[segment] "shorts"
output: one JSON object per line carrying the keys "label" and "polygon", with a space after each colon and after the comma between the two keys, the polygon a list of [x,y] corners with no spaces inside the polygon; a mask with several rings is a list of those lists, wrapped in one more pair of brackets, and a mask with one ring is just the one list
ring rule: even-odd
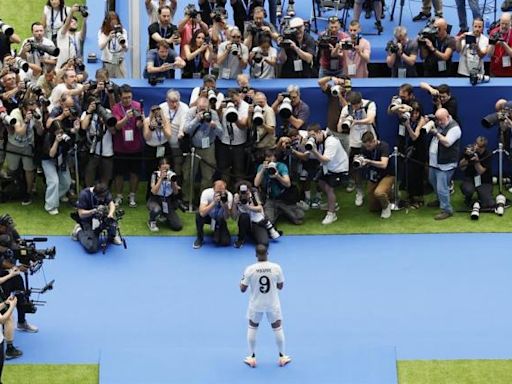
{"label": "shorts", "polygon": [[331,187],[334,188],[344,185],[348,184],[349,177],[348,173],[344,172],[340,173],[330,173],[330,172],[326,174],[322,174],[318,180],[322,180]]}
{"label": "shorts", "polygon": [[279,307],[274,308],[272,311],[264,312],[257,312],[253,310],[249,307],[247,311],[247,319],[251,321],[256,324],[260,323],[264,313],[265,313],[268,320],[270,324],[272,324],[279,320],[282,320],[281,308]]}
{"label": "shorts", "polygon": [[[17,170],[19,165],[21,159],[24,171],[33,171],[35,167],[34,168],[33,154],[33,150],[32,146],[20,147],[7,143],[6,150],[7,152],[5,158],[7,162],[9,171],[13,172]],[[16,153],[10,153],[14,151]]]}
{"label": "shorts", "polygon": [[315,159],[308,159],[308,160],[301,163],[300,181],[314,181],[319,171],[320,169],[321,171],[321,166],[319,161]]}
{"label": "shorts", "polygon": [[117,176],[126,176],[132,173],[139,175],[141,169],[143,153],[139,153],[127,154],[120,153],[114,155],[114,174]]}

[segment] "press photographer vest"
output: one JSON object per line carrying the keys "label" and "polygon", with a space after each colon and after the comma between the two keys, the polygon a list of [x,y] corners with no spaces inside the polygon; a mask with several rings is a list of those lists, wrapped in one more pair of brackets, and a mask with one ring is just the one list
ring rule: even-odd
{"label": "press photographer vest", "polygon": [[[446,147],[440,143],[438,143],[437,162],[439,164],[444,164],[457,163],[459,159],[460,139],[456,140],[450,147]],[[443,129],[441,133],[445,135],[453,128],[458,126],[458,123],[452,119],[446,128]]]}

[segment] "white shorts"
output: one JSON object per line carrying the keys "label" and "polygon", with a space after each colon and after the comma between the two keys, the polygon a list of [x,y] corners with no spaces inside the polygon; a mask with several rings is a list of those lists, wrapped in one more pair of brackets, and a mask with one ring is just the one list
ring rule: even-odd
{"label": "white shorts", "polygon": [[272,324],[279,320],[282,320],[281,308],[277,307],[267,312],[258,312],[249,307],[247,311],[247,318],[254,323],[258,324],[260,323],[264,313],[265,313],[268,320],[270,324]]}

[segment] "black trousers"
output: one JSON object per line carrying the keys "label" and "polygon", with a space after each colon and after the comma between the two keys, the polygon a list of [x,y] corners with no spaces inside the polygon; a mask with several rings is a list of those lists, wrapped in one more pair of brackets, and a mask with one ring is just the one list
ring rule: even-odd
{"label": "black trousers", "polygon": [[239,228],[238,237],[239,240],[246,241],[249,234],[254,240],[257,245],[261,244],[263,245],[268,246],[269,242],[269,237],[267,229],[261,225],[257,223],[251,222],[250,215],[246,213],[241,213],[238,219],[238,230]]}
{"label": "black trousers", "polygon": [[479,187],[475,187],[473,179],[467,179],[467,178],[462,181],[462,183],[460,187],[463,194],[467,200],[471,200],[475,192],[477,193],[478,199],[481,205],[481,208],[490,208],[494,207],[495,203],[493,196],[493,185],[489,183],[482,183]]}
{"label": "black trousers", "polygon": [[[231,236],[225,219],[216,220],[213,235],[213,240],[217,245],[222,246],[229,246],[231,243]],[[199,213],[196,213],[196,225],[197,237],[202,240],[204,239],[204,230],[203,228],[205,224],[211,224],[211,216],[202,217]]]}
{"label": "black trousers", "polygon": [[[98,252],[99,248],[99,233],[95,230],[92,229],[92,223],[86,222],[81,223],[82,230],[78,234],[78,239],[81,244],[87,253],[94,253]],[[115,224],[108,227],[108,241],[114,238],[117,232],[116,224]]]}
{"label": "black trousers", "polygon": [[[25,289],[24,281],[21,275],[18,275],[11,278],[2,284],[1,287],[4,293],[5,299],[9,296],[11,292],[18,291],[24,291]],[[24,304],[26,304],[26,299],[25,295],[21,294],[17,294],[17,305],[18,323],[24,323],[26,320],[25,315]],[[6,276],[9,272],[5,270],[0,270],[0,277]]]}
{"label": "black trousers", "polygon": [[223,180],[227,181],[231,180],[227,173],[233,174],[235,183],[240,180],[244,179],[247,172],[246,153],[245,144],[237,145],[226,145],[219,141],[217,141],[215,146],[217,166],[222,175],[221,176]]}
{"label": "black trousers", "polygon": [[[152,195],[149,199],[147,203],[147,207],[149,211],[149,221],[156,221],[161,214],[165,215],[168,226],[174,231],[180,231],[182,228],[182,224],[180,219],[176,211],[176,203],[171,199],[169,197],[165,198],[158,196]],[[167,214],[163,213],[163,207],[162,205],[163,201],[167,201],[168,210]]]}
{"label": "black trousers", "polygon": [[2,375],[5,358],[5,343],[3,340],[0,344],[0,384],[1,384],[1,377]]}

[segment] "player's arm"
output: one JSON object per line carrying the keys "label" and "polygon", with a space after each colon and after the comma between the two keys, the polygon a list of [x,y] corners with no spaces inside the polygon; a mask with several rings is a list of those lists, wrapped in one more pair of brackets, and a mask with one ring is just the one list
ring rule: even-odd
{"label": "player's arm", "polygon": [[247,269],[244,273],[242,278],[240,282],[240,289],[242,293],[243,293],[247,290],[249,282],[248,279],[249,278],[248,276]]}

